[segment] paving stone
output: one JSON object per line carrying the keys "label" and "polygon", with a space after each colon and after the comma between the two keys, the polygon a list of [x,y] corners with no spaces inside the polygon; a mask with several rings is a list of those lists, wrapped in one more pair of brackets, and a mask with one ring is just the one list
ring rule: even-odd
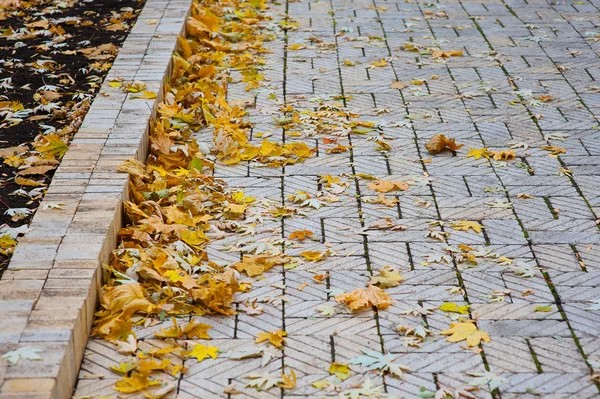
{"label": "paving stone", "polygon": [[[339,393],[315,389],[311,383],[328,377],[327,367],[333,361],[346,363],[368,350],[389,352],[414,370],[403,379],[377,375],[353,364],[351,377],[342,384],[343,390],[361,383],[368,376],[394,396],[416,398],[442,387],[468,387],[474,373],[489,370],[506,378],[494,398],[597,398],[599,390],[589,379],[589,369],[574,338],[588,357],[600,359],[600,313],[587,309],[600,294],[600,234],[596,225],[600,212],[598,184],[600,156],[595,117],[600,97],[593,87],[600,76],[596,63],[597,44],[589,38],[597,18],[597,3],[576,4],[507,2],[442,2],[436,6],[448,17],[433,16],[423,4],[362,1],[312,1],[271,4],[275,23],[287,12],[299,27],[288,31],[288,43],[306,43],[313,34],[329,45],[284,53],[284,42],[280,37],[266,44],[273,51],[265,56],[265,74],[278,96],[300,108],[313,109],[312,97],[345,95],[345,104],[364,120],[378,121],[392,151],[378,152],[367,134],[336,138],[353,148],[345,154],[325,154],[320,137],[296,138],[320,149],[317,156],[284,168],[263,168],[254,163],[215,165],[214,175],[250,195],[278,202],[297,191],[319,192],[319,175],[341,176],[350,186],[338,201],[308,212],[306,216],[258,226],[254,238],[230,235],[208,246],[208,258],[225,266],[240,260],[240,253],[228,252],[226,246],[283,236],[304,228],[314,232],[314,240],[296,243],[285,252],[293,257],[308,250],[337,252],[321,262],[306,262],[291,270],[273,269],[254,282],[252,291],[236,296],[236,306],[251,300],[267,301],[264,313],[253,317],[240,311],[235,317],[202,316],[195,319],[213,326],[211,343],[225,351],[252,345],[258,332],[284,329],[288,332],[283,360],[270,363],[265,370],[278,375],[284,366],[297,371],[297,389],[260,392],[246,387],[246,375],[262,371],[259,358],[235,362],[223,356],[206,362],[185,361],[190,371],[179,380],[178,398],[226,398],[223,388],[233,382],[242,392],[235,398],[334,397]],[[87,150],[100,157],[93,173],[86,157],[71,151],[64,157],[72,162],[48,192],[64,196],[81,195],[80,210],[91,205],[85,200],[118,190],[122,182],[110,173],[123,159],[136,154],[134,125],[123,120],[148,116],[144,103],[128,101],[121,95],[119,123],[111,133],[103,127],[105,112],[81,129]],[[49,287],[70,272],[69,262],[93,257],[73,234],[103,234],[111,228],[75,214],[73,223],[57,224],[49,237],[33,224],[38,241],[22,241],[4,278],[13,278],[20,290],[6,290],[6,301],[23,301],[24,309],[41,295],[33,280]],[[405,279],[398,286],[386,289],[395,302],[385,310],[351,313],[333,299],[336,292],[366,287],[371,275],[388,265],[398,268]],[[116,376],[108,368],[122,357],[111,345],[93,339],[88,343],[76,395],[110,395]],[[471,306],[469,314],[491,338],[480,355],[440,336],[457,318],[437,308],[445,302]],[[354,177],[358,173],[411,184],[407,190],[385,194],[400,201],[392,207],[372,203],[378,193],[368,187],[370,180]],[[462,244],[496,254],[471,265],[429,261]],[[260,141],[255,132],[270,131],[272,140],[293,140],[267,116],[249,106],[253,142]],[[414,325],[425,324],[434,335],[417,347],[408,346],[396,330],[396,325]],[[465,146],[454,153],[428,154],[425,143],[439,132],[455,138]],[[504,162],[466,157],[469,148],[508,149],[513,145],[518,158]],[[438,59],[399,49],[407,41],[424,47],[463,50],[463,56]],[[495,261],[500,256],[544,270],[550,276],[520,277],[508,266]],[[10,343],[22,337],[26,319],[15,313],[15,327],[0,331],[0,339]],[[485,229],[481,234],[454,230],[449,225],[456,220],[479,221]],[[139,338],[150,345],[155,332],[170,325],[170,319],[156,326],[136,329]],[[386,217],[406,230],[362,230]],[[250,97],[243,85],[231,82],[228,95],[232,100]],[[177,32],[174,21],[163,21],[151,33]],[[323,303],[335,307],[336,315],[327,318],[316,310]],[[414,79],[425,80],[397,91],[389,86],[395,79],[409,84]],[[543,145],[565,147],[567,152],[551,158]],[[256,108],[273,106],[265,93],[257,93]],[[144,68],[133,75],[162,79],[162,74]],[[197,140],[210,144],[213,135],[206,129],[196,133]],[[156,38],[146,50],[150,56],[166,44]],[[147,18],[161,18],[168,3],[147,2],[162,9]],[[541,105],[532,99],[542,94],[552,95],[552,101]],[[387,65],[376,69],[368,63],[392,56]],[[427,236],[429,231],[450,233],[439,241]],[[502,302],[494,302],[494,291],[510,292]],[[493,398],[483,386],[475,393],[478,398]],[[58,256],[61,272],[45,258]],[[26,279],[21,268],[35,272],[36,279]],[[88,274],[73,274],[67,281],[84,280]],[[314,280],[315,274],[328,274],[321,285]],[[51,216],[40,214],[40,223],[54,222]],[[131,58],[144,53],[131,45]],[[117,64],[113,72],[130,73]],[[67,240],[51,241],[71,231]],[[103,380],[88,377],[94,374],[106,374]],[[355,61],[358,65],[345,66],[344,59]],[[538,306],[549,307],[549,312],[535,311]],[[429,225],[441,219],[445,227]],[[188,8],[181,2],[181,17]]]}

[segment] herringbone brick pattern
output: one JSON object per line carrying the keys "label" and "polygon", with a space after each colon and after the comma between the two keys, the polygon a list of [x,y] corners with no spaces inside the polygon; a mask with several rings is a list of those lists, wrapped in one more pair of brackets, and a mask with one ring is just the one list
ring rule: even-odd
{"label": "herringbone brick pattern", "polygon": [[[371,378],[393,397],[424,398],[424,392],[468,387],[475,373],[493,373],[504,379],[496,391],[484,385],[470,392],[478,398],[598,398],[600,387],[589,377],[600,368],[600,310],[589,309],[600,296],[600,236],[597,225],[600,214],[600,140],[598,136],[600,96],[599,40],[600,2],[596,0],[558,2],[547,0],[404,1],[388,0],[281,1],[269,3],[276,22],[287,16],[298,25],[269,44],[273,52],[265,56],[270,89],[255,94],[254,131],[272,131],[272,139],[297,140],[260,113],[272,94],[297,107],[313,108],[310,98],[332,99],[379,125],[392,150],[376,152],[374,142],[359,135],[343,136],[338,142],[353,146],[349,152],[327,155],[320,137],[302,139],[319,150],[317,156],[279,170],[252,165],[216,166],[214,175],[260,199],[280,202],[300,190],[313,194],[322,188],[318,176],[338,176],[350,185],[340,201],[307,212],[307,216],[259,226],[248,242],[288,236],[292,231],[308,229],[314,237],[286,251],[292,256],[308,250],[334,250],[328,259],[289,270],[269,271],[249,292],[238,297],[239,302],[258,300],[265,312],[254,316],[239,312],[234,318],[206,316],[197,319],[212,325],[210,345],[221,348],[218,360],[185,360],[188,369],[169,396],[183,398],[308,398],[338,396],[337,392],[317,389],[311,383],[328,378],[331,362],[347,363],[367,349],[399,356],[398,362],[413,369],[402,380],[367,372],[359,366],[351,366],[351,377],[340,385],[344,390]],[[324,303],[335,307],[334,294],[364,286],[374,272],[388,264],[401,270],[405,281],[388,291],[395,301],[389,309],[351,314],[338,305],[334,316],[322,316],[317,308]],[[110,344],[90,340],[75,396],[115,395],[110,388],[116,377],[108,368],[121,357]],[[439,335],[453,320],[437,308],[445,302],[471,306],[470,315],[492,339],[477,350],[467,350]],[[261,358],[230,360],[226,353],[252,346],[258,332],[283,329],[289,334],[282,355],[263,367]],[[260,391],[245,387],[247,374],[268,372],[274,375],[286,368],[297,371],[297,389]],[[386,196],[399,202],[390,208],[373,202],[377,195],[361,174],[410,183],[410,189]],[[425,325],[434,335],[417,347],[408,346],[396,330],[396,325]],[[438,132],[456,138],[463,149],[431,156],[424,146]],[[213,261],[231,264],[240,254],[227,251],[240,237],[218,240],[207,252]],[[477,265],[456,262],[447,250],[461,244],[496,255],[478,258]],[[467,147],[494,150],[515,149],[516,160],[504,161],[466,157]],[[425,49],[462,50],[461,57],[433,58],[426,53],[406,51],[407,42]],[[483,232],[453,230],[450,226],[456,220],[479,221]],[[401,230],[367,230],[369,224],[387,218],[405,228]],[[152,333],[168,323],[136,331],[139,340],[151,345]],[[230,85],[230,97],[246,99],[251,95],[235,82]],[[552,156],[540,146],[564,147],[567,153]],[[233,383],[242,394],[228,396],[222,389]],[[308,44],[306,49],[284,51],[292,43]],[[514,261],[510,267],[494,261],[503,256]],[[406,84],[401,90],[389,86],[396,80]],[[515,265],[527,268],[533,274],[524,276]],[[327,273],[324,281],[315,281],[314,275]],[[385,59],[383,67],[371,64]]]}

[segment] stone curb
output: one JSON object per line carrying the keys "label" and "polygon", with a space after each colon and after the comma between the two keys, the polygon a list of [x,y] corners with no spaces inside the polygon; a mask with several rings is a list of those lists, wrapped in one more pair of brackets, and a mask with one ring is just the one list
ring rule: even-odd
{"label": "stone curb", "polygon": [[[110,253],[117,243],[117,234],[122,224],[122,199],[126,198],[128,177],[115,169],[126,159],[146,160],[148,148],[147,135],[150,121],[161,96],[164,76],[169,71],[171,58],[191,4],[191,0],[147,0],[144,8],[121,49],[106,80],[91,107],[54,176],[44,199],[32,220],[29,231],[19,242],[0,282],[0,355],[19,348],[30,347],[38,349],[41,360],[20,359],[17,364],[10,365],[5,358],[0,360],[0,398],[70,398],[91,329],[101,285],[102,265],[108,262]],[[151,100],[131,99],[129,94],[109,85],[110,79],[115,77],[146,82],[148,90],[158,93],[159,98]],[[43,205],[62,203],[61,209],[43,209]]]}

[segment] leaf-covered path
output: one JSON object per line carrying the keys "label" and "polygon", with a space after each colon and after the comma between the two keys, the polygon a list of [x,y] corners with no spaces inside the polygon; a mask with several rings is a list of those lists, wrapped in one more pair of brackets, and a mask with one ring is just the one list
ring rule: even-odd
{"label": "leaf-covered path", "polygon": [[[210,325],[210,340],[192,339],[197,344],[187,357],[168,356],[170,363],[183,365],[188,371],[176,377],[161,372],[156,378],[173,385],[165,397],[192,398],[360,397],[383,398],[592,398],[600,395],[600,250],[597,222],[600,211],[600,143],[598,133],[600,24],[599,1],[408,1],[338,0],[268,3],[277,32],[265,46],[264,84],[254,92],[245,90],[252,78],[233,71],[226,100],[247,106],[252,124],[250,143],[260,146],[265,137],[274,142],[305,143],[316,152],[298,163],[275,168],[253,161],[227,165],[217,160],[213,175],[261,204],[280,203],[266,215],[258,212],[241,219],[237,234],[228,226],[207,245],[210,261],[232,266],[243,254],[298,257],[264,272],[242,262],[235,268],[255,277],[235,298],[236,315],[179,318],[175,329],[171,318],[134,329],[138,351],[156,354],[159,347],[170,347],[163,338],[169,331],[180,339],[190,320]],[[116,396],[115,383],[123,377],[110,366],[127,372],[127,341],[114,344],[94,337],[88,345],[75,396]],[[430,138],[440,133],[463,147],[431,154]],[[212,133],[205,128],[196,134],[198,142],[213,145]],[[328,130],[330,120],[337,120],[337,131]],[[292,115],[314,119],[300,124]],[[296,385],[287,380],[294,370]]]}

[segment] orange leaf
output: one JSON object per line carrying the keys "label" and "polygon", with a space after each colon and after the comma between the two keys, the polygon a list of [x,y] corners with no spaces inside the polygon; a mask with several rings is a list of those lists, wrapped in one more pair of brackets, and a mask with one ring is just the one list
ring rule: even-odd
{"label": "orange leaf", "polygon": [[372,285],[367,288],[360,288],[348,293],[339,294],[335,296],[335,301],[346,304],[352,312],[356,312],[369,309],[369,308],[374,307],[381,309],[387,309],[392,303],[392,298],[383,290],[376,286]]}

